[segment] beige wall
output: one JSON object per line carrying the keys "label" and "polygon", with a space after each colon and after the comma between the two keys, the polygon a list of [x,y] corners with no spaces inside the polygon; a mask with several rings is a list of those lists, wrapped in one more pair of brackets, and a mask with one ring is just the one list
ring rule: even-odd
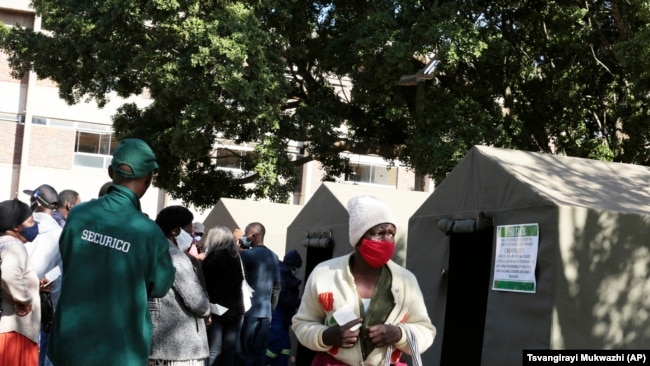
{"label": "beige wall", "polygon": [[[0,7],[1,8],[5,8],[10,9],[14,11],[27,12],[31,13],[33,11],[30,5],[31,1],[29,0],[2,0]],[[14,23],[10,23],[8,24],[12,24]]]}

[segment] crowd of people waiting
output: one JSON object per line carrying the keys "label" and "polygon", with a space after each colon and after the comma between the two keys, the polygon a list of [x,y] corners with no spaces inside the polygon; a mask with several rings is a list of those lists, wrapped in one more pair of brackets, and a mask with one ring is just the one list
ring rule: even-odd
{"label": "crowd of people waiting", "polygon": [[[98,198],[83,202],[75,190],[58,191],[46,184],[23,192],[29,196],[29,205],[16,198],[0,202],[0,272],[2,283],[2,306],[0,316],[0,365],[14,366],[59,365],[281,366],[296,364],[291,334],[304,346],[317,353],[310,365],[400,365],[400,353],[421,353],[432,344],[436,329],[430,322],[417,281],[409,271],[390,260],[394,250],[395,219],[384,203],[369,196],[354,198],[349,205],[351,254],[319,264],[308,278],[301,298],[296,270],[302,266],[302,258],[296,250],[287,251],[282,260],[263,244],[266,230],[262,223],[252,222],[243,229],[218,226],[206,229],[185,206],[176,205],[163,208],[153,220],[140,211],[140,199],[151,185],[158,168],[155,154],[142,139],[124,139],[116,148],[108,171],[111,181],[101,187]],[[355,315],[340,325],[334,313],[343,309]],[[250,299],[243,289],[246,284],[253,290]]]}

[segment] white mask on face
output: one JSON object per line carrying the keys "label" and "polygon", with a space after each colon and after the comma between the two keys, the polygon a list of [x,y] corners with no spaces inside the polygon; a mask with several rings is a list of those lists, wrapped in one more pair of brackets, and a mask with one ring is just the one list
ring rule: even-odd
{"label": "white mask on face", "polygon": [[190,247],[193,242],[193,239],[191,235],[184,230],[180,228],[180,234],[175,237],[177,245],[181,251],[186,252]]}

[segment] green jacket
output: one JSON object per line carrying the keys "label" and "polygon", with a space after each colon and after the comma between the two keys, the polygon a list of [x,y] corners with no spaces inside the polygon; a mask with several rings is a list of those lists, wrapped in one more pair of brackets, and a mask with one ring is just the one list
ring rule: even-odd
{"label": "green jacket", "polygon": [[152,327],[147,298],[164,296],[172,286],[175,272],[168,250],[168,241],[158,226],[141,212],[139,199],[131,190],[114,185],[105,196],[76,206],[70,212],[59,243],[63,266],[62,289],[48,341],[48,356],[56,366],[102,365],[139,366],[146,365],[151,348]]}

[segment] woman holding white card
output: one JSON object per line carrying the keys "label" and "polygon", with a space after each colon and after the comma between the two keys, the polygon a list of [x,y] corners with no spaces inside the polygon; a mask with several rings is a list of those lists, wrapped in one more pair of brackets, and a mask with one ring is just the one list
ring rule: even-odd
{"label": "woman holding white card", "polygon": [[211,325],[208,330],[209,356],[207,366],[232,366],[236,365],[235,354],[236,346],[238,341],[245,311],[242,299],[242,290],[241,286],[244,276],[242,270],[238,247],[232,231],[226,227],[218,226],[210,229],[205,239],[206,256],[202,263],[202,267],[211,304],[223,306],[218,313],[213,312]]}
{"label": "woman holding white card", "polygon": [[311,366],[359,365],[380,366],[387,365],[405,365],[400,359],[402,352],[413,355],[415,359],[433,343],[436,331],[429,318],[421,291],[414,274],[390,260],[395,250],[396,221],[392,212],[382,201],[371,195],[352,198],[348,204],[350,244],[355,248],[351,254],[329,260],[316,266],[307,280],[298,313],[293,317],[292,328],[302,345],[317,352]]}

